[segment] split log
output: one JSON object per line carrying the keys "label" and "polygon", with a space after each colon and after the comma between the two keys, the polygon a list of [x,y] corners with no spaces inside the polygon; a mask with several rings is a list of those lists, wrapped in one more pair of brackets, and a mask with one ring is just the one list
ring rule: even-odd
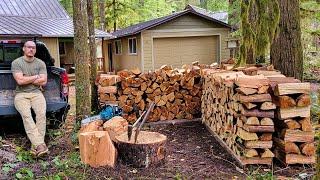
{"label": "split log", "polygon": [[308,94],[310,93],[310,83],[286,83],[284,84],[279,84],[275,87],[274,94],[278,96],[280,95],[297,94],[299,93]]}
{"label": "split log", "polygon": [[245,141],[244,145],[245,145],[246,148],[257,148],[261,149],[272,148],[273,142],[271,141]]}
{"label": "split log", "polygon": [[261,110],[272,110],[276,109],[276,105],[274,103],[270,102],[263,102],[260,107]]}
{"label": "split log", "polygon": [[130,142],[126,133],[116,137],[117,141],[117,146],[120,156],[124,163],[129,164],[135,167],[145,167],[145,168],[156,165],[163,162],[165,158],[166,152],[166,144],[167,138],[166,136],[156,132],[140,131],[137,141],[137,143],[134,143],[135,131],[132,134]]}
{"label": "split log", "polygon": [[260,137],[259,135],[259,140],[262,141],[271,141],[272,139],[272,133],[263,133]]}
{"label": "split log", "polygon": [[254,126],[244,125],[243,129],[249,132],[254,132],[252,133],[259,132],[274,132],[274,126]]}
{"label": "split log", "polygon": [[316,149],[314,144],[313,142],[311,143],[304,143],[300,145],[301,152],[305,155],[310,156],[314,156],[316,151]]}
{"label": "split log", "polygon": [[111,86],[112,86],[121,81],[120,76],[116,75],[100,74],[100,76],[98,76],[98,85],[99,83],[102,87]]}
{"label": "split log", "polygon": [[241,128],[238,128],[237,135],[238,136],[242,139],[245,140],[258,140],[258,137],[256,133],[247,132],[247,131]]}
{"label": "split log", "polygon": [[265,85],[258,88],[258,94],[264,94],[268,92],[269,86],[270,85]]}
{"label": "split log", "polygon": [[270,83],[270,84],[272,91],[274,91],[277,84],[290,83],[300,83],[301,81],[292,77],[266,77],[269,79]]}
{"label": "split log", "polygon": [[270,118],[262,118],[260,122],[261,126],[274,126],[274,123],[272,119]]}
{"label": "split log", "polygon": [[279,96],[275,98],[276,102],[277,105],[281,108],[288,108],[296,106],[296,101],[292,98],[289,96]]}
{"label": "split log", "polygon": [[284,141],[293,142],[313,142],[314,140],[314,132],[306,132],[299,130],[293,130],[285,129],[281,132],[281,136]]}
{"label": "split log", "polygon": [[295,154],[299,154],[301,153],[299,147],[293,142],[285,142],[285,141],[275,137],[273,139],[275,145],[278,149],[283,151],[287,154],[293,153]]}
{"label": "split log", "polygon": [[257,105],[249,102],[244,102],[246,103],[242,103],[246,108],[250,110],[251,109],[255,108]]}
{"label": "split log", "polygon": [[278,110],[278,115],[280,119],[285,119],[297,117],[310,117],[310,106],[306,106],[308,107],[295,107],[284,109],[280,108],[279,112]]}
{"label": "split log", "polygon": [[103,127],[103,121],[101,120],[96,120],[84,125],[82,125],[80,130],[79,133],[89,132],[96,131],[101,131],[103,130],[102,125]]}
{"label": "split log", "polygon": [[244,156],[247,157],[257,157],[258,156],[258,152],[254,149],[246,149],[244,152]]}
{"label": "split log", "polygon": [[104,93],[103,94],[111,93],[113,94],[117,93],[117,87],[115,86],[109,86],[103,87],[99,85],[98,88],[98,93],[100,94]]}
{"label": "split log", "polygon": [[274,111],[270,110],[272,111],[263,111],[256,109],[252,110],[244,110],[240,113],[243,114],[241,115],[248,116],[263,117],[274,118]]}
{"label": "split log", "polygon": [[116,138],[115,137],[122,134],[122,133],[126,133],[128,130],[128,124],[127,120],[120,116],[116,116],[112,118],[104,123],[103,126],[104,131],[106,131],[108,132],[111,139],[111,140],[115,142],[116,140]]}
{"label": "split log", "polygon": [[295,154],[287,154],[284,152],[276,148],[275,152],[275,156],[282,162],[286,165],[295,164],[313,164],[317,161],[316,160],[315,156],[307,156]]}
{"label": "split log", "polygon": [[236,87],[236,91],[244,95],[251,95],[257,93],[257,89],[251,88],[242,87],[238,87],[237,89]]}
{"label": "split log", "polygon": [[250,125],[258,125],[256,126],[260,125],[259,119],[256,117],[248,117],[250,118],[246,118],[245,124]]}
{"label": "split log", "polygon": [[274,156],[274,154],[268,149],[264,149],[264,151],[265,152],[261,153],[261,158],[273,158]]}
{"label": "split log", "polygon": [[284,121],[286,125],[286,128],[293,130],[296,129],[300,129],[301,127],[301,125],[296,121],[292,119],[288,119]]}
{"label": "split log", "polygon": [[304,118],[298,122],[302,125],[301,126],[302,131],[310,132],[313,131],[313,128],[311,124],[310,117],[305,117],[307,118]]}
{"label": "split log", "polygon": [[268,86],[269,84],[269,80],[266,78],[262,76],[258,76],[260,75],[256,76],[252,76],[240,77],[236,79],[235,84],[240,87],[254,88],[258,88],[262,86]]}
{"label": "split log", "polygon": [[108,132],[104,131],[95,131],[91,132],[88,132],[80,133],[79,136],[80,156],[83,163],[88,164],[93,167],[107,166],[114,167],[115,167],[117,156],[117,151],[113,144],[113,143],[110,138]]}
{"label": "split log", "polygon": [[272,99],[270,94],[257,94],[255,95],[250,95],[246,96],[242,95],[239,96],[239,101],[242,102],[263,102],[270,101],[271,103]]}
{"label": "split log", "polygon": [[301,95],[297,98],[296,103],[298,107],[302,107],[309,106],[311,103],[311,99],[309,94],[303,94]]}

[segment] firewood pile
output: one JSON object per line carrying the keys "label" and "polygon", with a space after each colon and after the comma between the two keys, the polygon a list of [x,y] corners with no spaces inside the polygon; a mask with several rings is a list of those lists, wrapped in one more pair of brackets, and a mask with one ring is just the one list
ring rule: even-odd
{"label": "firewood pile", "polygon": [[202,100],[202,118],[204,123],[209,127],[228,148],[235,156],[242,165],[251,164],[271,164],[274,156],[270,149],[272,148],[272,134],[274,131],[274,124],[273,120],[276,107],[272,102],[271,96],[268,92],[269,84],[268,79],[263,76],[248,76],[241,72],[225,71],[217,70],[216,72],[212,71],[204,77],[203,93]]}
{"label": "firewood pile", "polygon": [[277,158],[286,165],[293,164],[310,164],[315,163],[315,155],[314,134],[310,119],[310,107],[311,103],[310,94],[310,83],[302,83],[295,79],[289,78],[273,78],[274,100],[277,105],[277,121],[275,122],[276,126],[276,131],[274,139],[275,147],[275,153]]}
{"label": "firewood pile", "polygon": [[107,103],[118,103],[120,107],[122,107],[124,111],[123,117],[131,123],[135,121],[146,108],[150,102],[155,102],[156,106],[148,120],[153,121],[179,119],[193,119],[201,116],[201,101],[202,85],[200,73],[200,67],[196,65],[185,66],[181,69],[173,69],[169,66],[164,65],[158,70],[143,73],[138,69],[130,70],[123,70],[113,76],[107,75],[100,75],[97,81],[98,86],[99,100],[100,104]]}

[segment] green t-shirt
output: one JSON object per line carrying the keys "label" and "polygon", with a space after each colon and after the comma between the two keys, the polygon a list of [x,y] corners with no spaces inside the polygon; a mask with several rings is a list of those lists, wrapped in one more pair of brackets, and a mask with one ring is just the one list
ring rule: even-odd
{"label": "green t-shirt", "polygon": [[[47,74],[46,66],[44,62],[41,60],[37,58],[33,58],[35,59],[31,62],[26,61],[23,56],[14,60],[12,63],[11,69],[12,73],[17,73],[22,72],[24,76],[32,76],[42,74]],[[17,83],[16,92],[16,93],[23,92],[41,92],[40,90],[40,86],[35,85],[31,83],[32,84],[22,85],[18,85]]]}

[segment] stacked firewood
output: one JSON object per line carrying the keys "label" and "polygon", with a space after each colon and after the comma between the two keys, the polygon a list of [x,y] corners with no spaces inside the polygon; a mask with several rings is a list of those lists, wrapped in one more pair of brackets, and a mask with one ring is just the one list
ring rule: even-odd
{"label": "stacked firewood", "polygon": [[218,138],[237,159],[242,164],[271,164],[274,154],[269,150],[272,146],[272,132],[274,132],[274,124],[273,122],[275,106],[272,102],[271,95],[267,93],[267,91],[269,86],[268,79],[262,76],[246,76],[242,71],[238,72],[219,70],[205,70],[204,77],[202,104],[202,117],[203,121]]}
{"label": "stacked firewood", "polygon": [[[148,107],[151,102],[155,102],[156,106],[148,119],[150,121],[179,119],[192,119],[200,117],[201,106],[202,85],[200,73],[200,67],[195,65],[184,66],[182,69],[174,69],[170,66],[164,65],[159,69],[152,71],[143,73],[138,69],[120,71],[113,77],[117,80],[105,80],[112,77],[107,77],[100,76],[98,92],[99,90],[99,99],[100,103],[117,102],[124,112],[123,117],[130,122],[134,122],[142,113]],[[106,81],[107,81],[106,86],[101,85]],[[111,86],[113,82],[118,86]]]}
{"label": "stacked firewood", "polygon": [[117,75],[101,74],[98,77],[97,75],[96,84],[98,88],[98,97],[99,103],[100,105],[107,104],[118,104],[117,98],[118,90],[118,83],[121,81],[120,76]]}
{"label": "stacked firewood", "polygon": [[257,75],[259,76],[248,76],[240,77],[235,81],[238,100],[242,106],[241,111],[240,121],[237,123],[238,127],[238,135],[244,142],[245,150],[246,152],[245,157],[241,158],[243,164],[271,164],[274,156],[270,149],[272,148],[272,134],[274,131],[274,117],[276,106],[272,101],[271,94],[268,93],[269,85],[269,81],[266,77]]}
{"label": "stacked firewood", "polygon": [[275,122],[277,131],[276,136],[274,139],[275,147],[275,151],[276,157],[286,165],[293,164],[310,164],[315,163],[315,155],[314,134],[310,119],[310,107],[311,103],[310,96],[310,84],[297,82],[298,81],[291,78],[278,78],[273,82],[275,82],[274,91],[274,101],[277,105],[277,121]]}

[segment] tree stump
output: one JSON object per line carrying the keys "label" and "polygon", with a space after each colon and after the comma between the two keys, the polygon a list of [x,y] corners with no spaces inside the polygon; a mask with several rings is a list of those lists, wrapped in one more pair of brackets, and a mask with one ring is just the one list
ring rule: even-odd
{"label": "tree stump", "polygon": [[136,167],[143,167],[148,168],[148,167],[157,165],[163,162],[165,158],[166,150],[165,144],[166,146],[167,137],[164,135],[156,132],[140,131],[138,138],[136,143],[134,143],[135,131],[133,131],[130,142],[128,139],[127,133],[124,133],[116,137],[117,141],[116,145],[119,153],[119,155],[123,162],[129,165]]}
{"label": "tree stump", "polygon": [[107,131],[94,131],[92,132],[88,132],[80,133],[79,136],[79,141],[80,151],[81,161],[86,164],[88,164],[93,167],[106,166],[114,167],[116,163],[117,157],[117,151],[112,142]]}

